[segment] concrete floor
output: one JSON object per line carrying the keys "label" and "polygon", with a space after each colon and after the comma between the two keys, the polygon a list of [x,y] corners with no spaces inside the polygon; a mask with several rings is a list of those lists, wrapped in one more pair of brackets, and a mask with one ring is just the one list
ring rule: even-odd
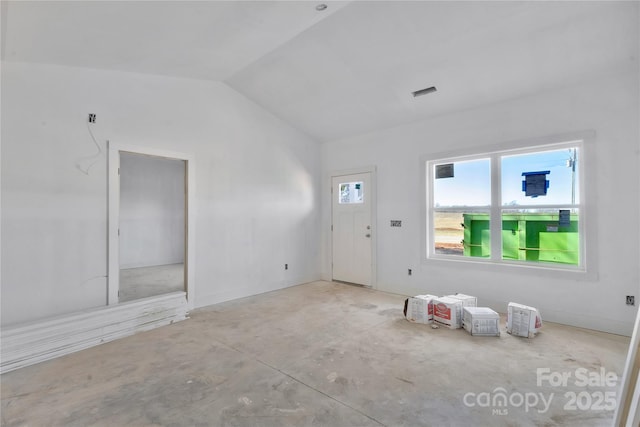
{"label": "concrete floor", "polygon": [[120,292],[119,302],[125,302],[168,293],[178,291],[184,291],[184,263],[125,269],[120,270],[119,288]]}
{"label": "concrete floor", "polygon": [[[113,342],[1,376],[2,426],[125,426],[448,426],[571,426],[610,425],[614,411],[594,408],[599,393],[616,392],[620,381],[610,387],[594,377],[589,387],[579,385],[579,372],[598,377],[602,371],[621,376],[629,338],[545,322],[542,333],[534,339],[517,338],[504,333],[499,337],[472,337],[462,330],[437,329],[407,322],[401,312],[404,297],[337,283],[317,282],[195,310],[189,320]],[[548,368],[550,373],[569,373],[567,385],[551,386],[545,379],[537,386],[537,368]],[[501,393],[507,396],[507,406],[491,405],[494,396]],[[570,392],[580,395],[579,406],[573,411]],[[551,402],[547,408],[540,399]]]}

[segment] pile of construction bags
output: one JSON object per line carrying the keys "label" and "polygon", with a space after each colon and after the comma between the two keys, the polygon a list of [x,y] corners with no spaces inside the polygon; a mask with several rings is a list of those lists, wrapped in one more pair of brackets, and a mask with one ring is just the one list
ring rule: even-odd
{"label": "pile of construction bags", "polygon": [[[498,313],[487,307],[478,307],[476,297],[458,293],[441,297],[429,294],[406,298],[404,308],[404,314],[408,321],[415,323],[442,325],[451,329],[464,329],[472,335],[479,336],[500,336],[500,317]],[[538,333],[542,325],[541,315],[536,308],[516,303],[510,302],[507,308],[507,319],[506,330],[510,335],[532,338]]]}

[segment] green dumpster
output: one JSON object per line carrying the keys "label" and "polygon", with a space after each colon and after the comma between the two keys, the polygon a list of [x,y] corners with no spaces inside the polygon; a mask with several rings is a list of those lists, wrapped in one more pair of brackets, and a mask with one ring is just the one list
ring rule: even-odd
{"label": "green dumpster", "polygon": [[[507,259],[549,262],[578,265],[579,259],[578,214],[571,214],[569,226],[559,226],[559,214],[543,213],[511,213],[502,215],[502,258]],[[490,239],[489,214],[472,213],[463,215],[464,221],[464,229],[463,252],[464,256],[479,257],[490,257]]]}

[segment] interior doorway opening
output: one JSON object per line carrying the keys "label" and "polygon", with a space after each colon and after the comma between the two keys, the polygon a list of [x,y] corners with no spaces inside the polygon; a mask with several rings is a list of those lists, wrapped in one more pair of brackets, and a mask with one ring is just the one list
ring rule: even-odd
{"label": "interior doorway opening", "polygon": [[110,144],[109,151],[109,268],[107,304],[111,305],[178,292],[183,292],[189,306],[193,308],[193,224],[190,206],[193,198],[193,163],[189,155],[161,150]]}
{"label": "interior doorway opening", "polygon": [[185,262],[186,196],[186,161],[182,160],[120,151],[120,211],[119,222],[120,252],[119,303],[179,291],[186,291],[184,269]]}

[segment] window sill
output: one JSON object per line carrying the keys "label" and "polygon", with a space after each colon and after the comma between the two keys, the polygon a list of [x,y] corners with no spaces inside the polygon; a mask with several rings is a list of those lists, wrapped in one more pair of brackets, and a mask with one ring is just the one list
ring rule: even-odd
{"label": "window sill", "polygon": [[594,281],[598,281],[598,275],[596,271],[582,267],[556,265],[552,263],[532,263],[503,260],[494,260],[478,258],[474,259],[470,258],[460,258],[444,255],[435,255],[422,260],[422,265],[429,266],[447,267],[450,268],[454,266],[456,270],[480,271],[489,271],[493,273],[503,273],[510,274],[529,275],[537,277],[546,277],[560,279]]}

